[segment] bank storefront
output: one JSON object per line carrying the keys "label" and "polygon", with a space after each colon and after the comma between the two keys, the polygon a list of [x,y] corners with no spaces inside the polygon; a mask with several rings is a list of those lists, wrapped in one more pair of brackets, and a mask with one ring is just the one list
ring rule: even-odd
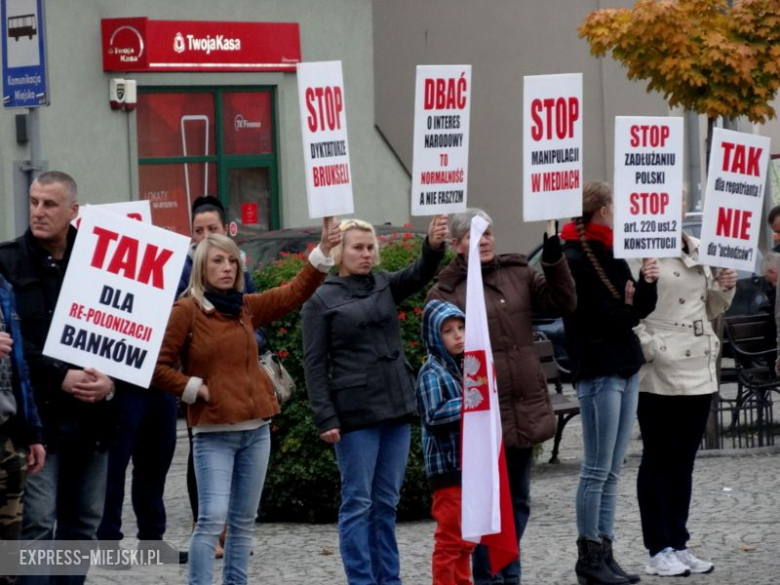
{"label": "bank storefront", "polygon": [[[164,7],[137,0],[124,3],[89,1],[68,7],[48,0],[45,16],[49,80],[49,105],[35,109],[5,107],[0,114],[0,127],[8,130],[0,140],[4,209],[14,210],[0,224],[0,240],[16,236],[26,224],[26,189],[37,170],[62,170],[73,175],[79,184],[82,205],[148,199],[154,224],[189,235],[191,202],[201,195],[215,195],[223,201],[236,236],[244,238],[267,230],[311,224],[307,212],[295,65],[302,61],[341,60],[344,66],[356,201],[356,213],[371,221],[405,222],[408,217],[408,175],[374,126],[371,2],[355,1],[316,15],[308,3],[281,2],[260,8],[249,0],[234,0],[214,5],[204,0]],[[14,135],[17,115],[23,116],[31,131],[27,142]],[[133,12],[147,16],[121,16]]]}

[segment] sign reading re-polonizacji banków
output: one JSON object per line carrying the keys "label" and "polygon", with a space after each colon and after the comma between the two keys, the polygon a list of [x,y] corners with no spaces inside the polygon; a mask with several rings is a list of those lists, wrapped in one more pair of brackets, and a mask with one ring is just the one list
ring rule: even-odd
{"label": "sign reading re-polonizacji bank\u00f3w", "polygon": [[102,33],[103,71],[141,72],[160,71],[295,71],[297,63],[301,61],[299,23],[278,23],[151,20],[145,17],[106,19],[101,20]]}

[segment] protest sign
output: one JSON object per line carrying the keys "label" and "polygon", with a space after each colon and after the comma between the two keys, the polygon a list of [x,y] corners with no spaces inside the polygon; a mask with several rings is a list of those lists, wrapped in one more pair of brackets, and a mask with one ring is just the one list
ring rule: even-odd
{"label": "protest sign", "polygon": [[149,386],[188,249],[190,239],[169,231],[90,206],[84,211],[57,303],[43,353],[68,363],[84,367],[92,367],[110,376],[143,387]]}
{"label": "protest sign", "polygon": [[297,67],[300,108],[309,214],[310,218],[352,214],[354,210],[352,187],[352,180],[347,133],[346,106],[341,61],[311,63],[299,63]]}
{"label": "protest sign", "polygon": [[582,74],[524,76],[523,137],[523,221],[548,220],[582,215]]}
{"label": "protest sign", "polygon": [[677,257],[681,254],[684,124],[681,117],[615,117],[614,196],[614,255],[619,258]]}
{"label": "protest sign", "polygon": [[471,90],[471,65],[441,66],[417,66],[415,105],[414,149],[412,180],[412,216],[457,213],[465,211],[467,204],[467,187]]}
{"label": "protest sign", "polygon": [[149,200],[139,200],[137,201],[131,201],[94,205],[86,204],[79,207],[79,213],[76,219],[72,223],[78,229],[82,216],[86,208],[96,207],[99,209],[119,214],[144,223],[151,224],[151,209]]}
{"label": "protest sign", "polygon": [[716,128],[714,132],[710,158],[702,227],[700,254],[700,263],[754,272],[756,261],[756,249],[760,230],[766,179],[769,159],[770,139],[766,137]]}

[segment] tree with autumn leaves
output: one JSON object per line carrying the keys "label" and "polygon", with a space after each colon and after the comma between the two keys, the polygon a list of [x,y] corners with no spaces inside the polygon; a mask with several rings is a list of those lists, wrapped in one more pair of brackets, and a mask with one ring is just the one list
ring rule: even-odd
{"label": "tree with autumn leaves", "polygon": [[769,103],[780,89],[780,0],[640,0],[630,9],[603,9],[592,12],[578,29],[579,35],[589,42],[591,54],[601,57],[609,52],[627,68],[628,79],[648,80],[647,91],[660,91],[670,106],[680,106],[708,117],[708,151],[715,120],[719,117],[732,118],[744,116],[754,123],[763,123],[777,115]]}

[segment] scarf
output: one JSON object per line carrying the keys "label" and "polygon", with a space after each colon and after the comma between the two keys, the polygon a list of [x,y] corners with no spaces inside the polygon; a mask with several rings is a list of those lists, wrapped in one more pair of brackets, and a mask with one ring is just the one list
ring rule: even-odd
{"label": "scarf", "polygon": [[243,292],[233,291],[225,293],[220,293],[208,290],[204,292],[204,297],[212,303],[217,311],[222,314],[236,317],[240,314],[243,304]]}
{"label": "scarf", "polygon": [[[585,225],[585,231],[586,239],[600,242],[608,249],[613,248],[613,230],[606,226],[590,222]],[[561,239],[568,241],[577,241],[581,238],[574,222],[570,222],[565,224],[561,232]]]}

